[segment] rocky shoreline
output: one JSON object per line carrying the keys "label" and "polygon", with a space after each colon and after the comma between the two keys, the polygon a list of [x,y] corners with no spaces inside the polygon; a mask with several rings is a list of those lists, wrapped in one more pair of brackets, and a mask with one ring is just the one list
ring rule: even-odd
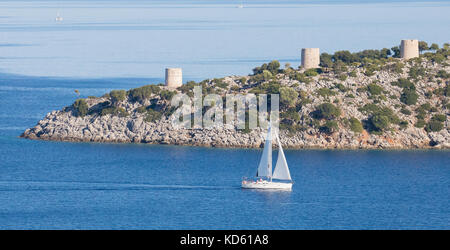
{"label": "rocky shoreline", "polygon": [[[180,145],[237,148],[258,148],[263,146],[264,139],[263,130],[257,129],[248,133],[243,133],[237,130],[225,129],[175,129],[168,120],[155,124],[144,122],[142,116],[131,117],[127,119],[111,116],[93,119],[89,118],[80,119],[61,111],[52,111],[34,127],[26,130],[21,136],[28,139],[57,141],[80,142],[140,143]],[[444,148],[450,149],[450,135],[448,129],[440,133],[432,133],[428,134],[423,130],[412,128],[406,131],[392,135],[371,135],[366,132],[359,134],[348,131],[327,135],[310,131],[298,133],[293,136],[282,130],[280,134],[280,140],[285,148],[296,149],[411,149]]]}
{"label": "rocky shoreline", "polygon": [[[348,65],[344,75],[333,70],[304,78],[292,77],[293,74],[304,74],[305,70],[292,69],[287,65],[284,70],[279,70],[270,79],[255,81],[256,76],[231,76],[220,79],[209,79],[200,83],[219,94],[234,93],[251,93],[251,90],[276,81],[280,88],[289,88],[300,94],[294,101],[294,106],[286,106],[286,111],[295,110],[294,116],[281,115],[283,125],[279,135],[282,143],[285,148],[348,149],[424,149],[429,148],[450,149],[450,128],[448,104],[449,97],[439,91],[448,88],[448,75],[438,76],[450,71],[449,60],[439,64],[423,57],[402,63],[399,58],[386,61],[383,67],[371,74],[367,74],[367,69],[357,65]],[[57,141],[90,142],[139,143],[244,148],[260,148],[263,144],[263,130],[259,128],[254,130],[246,131],[225,128],[207,129],[198,128],[190,129],[174,128],[166,115],[167,102],[162,96],[162,91],[177,93],[186,91],[182,88],[174,91],[164,86],[158,86],[158,92],[138,101],[132,96],[133,92],[128,92],[124,100],[113,101],[112,93],[101,97],[83,99],[88,111],[85,115],[81,115],[74,104],[59,111],[53,111],[49,113],[33,127],[26,130],[21,136],[28,139]],[[418,67],[425,70],[426,76],[418,77],[414,82],[418,100],[413,104],[406,104],[402,97],[406,89],[395,83],[401,79],[410,78],[412,69]],[[376,130],[369,125],[377,114],[366,110],[373,106],[392,110],[392,115],[397,121],[390,122],[386,128]],[[310,118],[318,106],[324,103],[331,103],[340,109],[339,117],[331,119]],[[445,118],[440,123],[443,127],[437,132],[427,127],[436,117]],[[350,118],[361,122],[363,129],[357,132],[349,123]],[[400,62],[405,65],[399,71],[388,70]],[[158,119],[148,120],[152,111],[162,115]],[[376,93],[369,88],[375,84],[379,86],[381,93]],[[120,112],[106,113],[104,105]],[[336,122],[332,129],[324,130],[330,121]],[[432,107],[427,112],[423,116],[422,107]]]}

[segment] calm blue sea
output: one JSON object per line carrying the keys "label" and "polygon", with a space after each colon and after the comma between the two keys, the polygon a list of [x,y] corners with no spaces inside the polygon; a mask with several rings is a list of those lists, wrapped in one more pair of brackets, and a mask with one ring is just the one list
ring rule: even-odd
{"label": "calm blue sea", "polygon": [[[239,189],[241,177],[254,175],[261,150],[203,148],[153,145],[44,142],[17,138],[27,128],[33,126],[47,113],[71,104],[77,97],[73,90],[78,89],[82,96],[100,95],[112,89],[127,89],[150,83],[163,82],[164,67],[173,66],[183,67],[185,80],[249,73],[252,68],[268,60],[277,59],[298,66],[301,47],[319,47],[324,51],[332,52],[339,49],[357,50],[367,48],[393,47],[403,38],[416,38],[441,44],[450,41],[450,34],[444,29],[450,25],[450,4],[447,0],[428,3],[413,1],[368,1],[363,4],[350,1],[132,1],[0,1],[0,229],[252,229],[344,229],[363,228],[417,229],[450,228],[450,151],[425,150],[399,151],[286,150],[286,156],[295,184],[292,192],[260,192]],[[53,21],[58,13],[64,18],[62,22]],[[242,2],[245,8],[236,8]]]}

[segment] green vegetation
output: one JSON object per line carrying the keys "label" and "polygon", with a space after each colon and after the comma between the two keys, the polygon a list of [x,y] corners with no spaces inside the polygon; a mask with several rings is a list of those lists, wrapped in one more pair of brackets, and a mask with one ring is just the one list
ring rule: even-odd
{"label": "green vegetation", "polygon": [[400,101],[408,105],[413,105],[417,103],[418,95],[416,92],[416,88],[414,84],[409,80],[407,79],[401,78],[397,81],[392,83],[393,86],[397,86],[403,88],[403,91],[400,97]]}
{"label": "green vegetation", "polygon": [[439,70],[436,75],[436,77],[444,79],[450,78],[450,73],[449,73],[444,70]]}
{"label": "green vegetation", "polygon": [[317,69],[309,69],[305,71],[304,74],[309,77],[317,76],[319,74],[319,70]]}
{"label": "green vegetation", "polygon": [[441,114],[437,114],[435,115],[430,119],[440,122],[445,122],[447,117],[445,116],[447,115]]}
{"label": "green vegetation", "polygon": [[283,112],[280,113],[280,118],[281,118],[283,122],[281,123],[288,124],[294,124],[292,123],[297,122],[300,120],[300,116],[296,109],[294,108],[289,108],[287,111]]}
{"label": "green vegetation", "polygon": [[348,78],[348,75],[346,74],[340,74],[338,77],[339,80],[344,81]]}
{"label": "green vegetation", "polygon": [[332,120],[327,120],[324,125],[319,128],[320,132],[326,133],[327,134],[331,134],[338,131],[339,129],[338,123],[336,121]]}
{"label": "green vegetation", "polygon": [[372,83],[367,86],[367,88],[368,92],[372,95],[379,95],[385,90],[382,87],[374,83]]}
{"label": "green vegetation", "polygon": [[444,123],[435,120],[431,120],[426,124],[425,129],[428,132],[438,132],[442,130],[444,125],[442,124]]}
{"label": "green vegetation", "polygon": [[375,130],[376,131],[384,131],[388,129],[390,124],[389,118],[387,116],[376,114],[369,118],[369,121]]}
{"label": "green vegetation", "polygon": [[160,120],[162,116],[162,113],[154,110],[152,109],[148,109],[144,121],[149,122],[154,122]]}
{"label": "green vegetation", "polygon": [[147,111],[147,107],[143,106],[141,106],[135,109],[135,111],[139,113],[145,113]]}
{"label": "green vegetation", "polygon": [[[291,133],[307,130],[309,125],[323,133],[331,134],[344,127],[356,133],[362,133],[365,129],[371,133],[380,134],[387,131],[394,131],[398,128],[406,129],[410,122],[400,119],[396,112],[409,116],[407,120],[417,118],[416,126],[430,132],[442,130],[447,117],[446,113],[450,108],[449,98],[450,94],[450,74],[442,67],[436,68],[436,63],[443,63],[450,55],[450,44],[444,45],[441,49],[438,45],[421,42],[421,57],[406,61],[394,59],[400,56],[400,51],[397,46],[390,49],[366,50],[358,52],[338,51],[333,54],[324,53],[320,54],[320,65],[324,68],[304,70],[292,68],[290,64],[286,64],[284,69],[280,69],[280,63],[275,60],[255,68],[252,75],[234,79],[231,85],[222,78],[208,79],[200,82],[190,81],[173,91],[167,89],[161,85],[148,85],[127,91],[121,90],[114,90],[103,96],[100,102],[95,103],[95,98],[76,100],[71,109],[74,115],[82,117],[88,115],[106,115],[129,116],[123,105],[123,101],[140,102],[140,106],[133,111],[135,115],[141,114],[147,122],[154,122],[165,116],[169,116],[177,109],[167,104],[178,91],[192,97],[194,86],[201,86],[204,95],[214,93],[224,97],[228,93],[280,94],[280,129],[286,129]],[[374,80],[375,77],[362,79],[353,77],[363,74],[369,77],[382,70],[392,74],[396,78],[400,73],[408,75],[391,83],[399,88],[391,92],[385,84],[385,79]],[[367,117],[361,120],[354,117],[343,117],[340,105],[361,105],[358,110]],[[310,113],[310,117],[303,116],[304,111],[311,109],[311,102],[325,99],[323,104],[315,105],[314,111]],[[432,70],[427,71],[428,64],[421,64],[426,60],[434,62]],[[422,90],[416,92],[416,85],[424,88],[424,83],[431,83]],[[318,79],[320,80],[317,86],[305,86]],[[419,106],[418,101],[423,102],[424,98],[430,101]],[[347,110],[346,115],[352,114],[353,110]],[[87,102],[96,104],[89,108]],[[287,82],[286,79],[299,81]],[[242,132],[249,132],[247,127]],[[380,73],[377,78],[385,75]],[[368,79],[371,83],[366,85]]]}
{"label": "green vegetation", "polygon": [[405,129],[408,127],[409,123],[407,121],[401,120],[403,121],[400,121],[399,125],[400,129],[404,130]]}
{"label": "green vegetation", "polygon": [[85,99],[78,99],[74,102],[73,106],[75,113],[74,115],[79,117],[83,117],[88,114],[88,108],[89,110],[87,103]]}
{"label": "green vegetation", "polygon": [[162,90],[160,93],[161,98],[164,100],[170,101],[177,92],[176,91]]}
{"label": "green vegetation", "polygon": [[154,94],[159,94],[160,92],[160,87],[156,85],[146,85],[141,87],[129,90],[128,93],[129,96],[132,101],[137,102],[142,102],[147,99],[148,99]]}
{"label": "green vegetation", "polygon": [[394,86],[397,86],[401,88],[406,89],[415,90],[415,85],[409,80],[404,78],[400,78],[395,82],[390,83]]}
{"label": "green vegetation", "polygon": [[330,120],[334,119],[340,116],[341,112],[341,110],[337,107],[334,105],[330,103],[323,103],[316,107],[316,110],[312,113],[313,118],[319,119],[323,119]]}
{"label": "green vegetation", "polygon": [[405,107],[404,107],[399,111],[402,113],[406,115],[411,115],[412,113],[410,110]]}
{"label": "green vegetation", "polygon": [[335,85],[335,89],[336,88],[342,92],[345,92],[349,90],[349,89],[344,86],[343,84],[339,83]]}
{"label": "green vegetation", "polygon": [[402,102],[408,105],[413,105],[417,103],[418,95],[415,90],[409,90],[405,89],[401,95],[400,100]]}
{"label": "green vegetation", "polygon": [[321,96],[324,97],[332,96],[337,95],[335,94],[337,93],[332,90],[328,88],[321,88],[317,90],[316,93]]}
{"label": "green vegetation", "polygon": [[280,102],[282,106],[288,107],[295,106],[297,99],[299,94],[293,89],[289,87],[281,87],[283,88],[279,88],[280,96]]}
{"label": "green vegetation", "polygon": [[412,68],[411,66],[409,73],[408,73],[410,78],[413,79],[418,79],[418,78],[426,75],[426,69],[420,66],[413,66]]}
{"label": "green vegetation", "polygon": [[419,45],[418,43],[419,48],[419,52],[422,53],[424,51],[429,50],[429,48],[427,42],[423,41],[419,41]]}
{"label": "green vegetation", "polygon": [[109,94],[111,101],[113,105],[119,105],[117,104],[123,101],[126,100],[126,91],[124,90],[112,90]]}
{"label": "green vegetation", "polygon": [[386,130],[390,127],[390,124],[398,124],[401,122],[399,118],[391,108],[384,106],[379,106],[375,104],[366,104],[365,106],[359,109],[359,111],[364,113],[368,115],[369,117],[367,124],[367,129],[372,132],[378,133],[382,132]]}
{"label": "green vegetation", "polygon": [[265,62],[262,66],[254,68],[253,71],[254,75],[262,74],[265,70],[272,74],[277,74],[279,71],[280,65],[279,61],[275,60],[274,60],[267,64]]}
{"label": "green vegetation", "polygon": [[103,109],[102,109],[100,113],[101,116],[107,115],[111,114],[110,115],[116,116],[123,117],[129,116],[129,114],[124,108],[120,107],[108,107]]}
{"label": "green vegetation", "polygon": [[213,81],[215,85],[216,86],[223,89],[227,89],[228,87],[228,83],[224,82],[223,79],[224,78],[217,78],[213,79]]}
{"label": "green vegetation", "polygon": [[426,124],[424,120],[422,119],[418,119],[414,126],[418,128],[423,128],[425,125]]}
{"label": "green vegetation", "polygon": [[349,120],[350,127],[351,131],[355,132],[356,133],[361,133],[363,131],[363,127],[361,122],[357,119],[355,117],[351,117]]}
{"label": "green vegetation", "polygon": [[280,83],[276,81],[269,81],[271,82],[261,84],[249,91],[250,93],[259,94],[279,94],[280,92]]}

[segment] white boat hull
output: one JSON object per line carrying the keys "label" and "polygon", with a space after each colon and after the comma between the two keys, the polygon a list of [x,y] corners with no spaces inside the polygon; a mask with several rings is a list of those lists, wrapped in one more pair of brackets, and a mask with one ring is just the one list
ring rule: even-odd
{"label": "white boat hull", "polygon": [[294,183],[273,182],[266,181],[258,182],[247,181],[243,181],[242,184],[242,188],[247,189],[268,189],[287,190],[292,190],[292,184]]}

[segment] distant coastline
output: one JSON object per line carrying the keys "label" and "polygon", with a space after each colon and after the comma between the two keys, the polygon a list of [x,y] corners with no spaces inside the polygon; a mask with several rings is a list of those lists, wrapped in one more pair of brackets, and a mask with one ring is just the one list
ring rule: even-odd
{"label": "distant coastline", "polygon": [[332,55],[325,53],[320,54],[320,67],[311,69],[294,68],[287,64],[282,68],[279,62],[274,61],[255,68],[252,75],[244,76],[233,76],[186,83],[176,89],[161,85],[148,85],[127,91],[113,91],[101,97],[92,97],[77,100],[74,104],[61,110],[51,112],[34,127],[26,130],[20,137],[29,139],[63,141],[132,143],[141,143],[246,148],[260,148],[263,142],[262,129],[244,130],[220,128],[214,129],[175,129],[168,118],[174,112],[169,103],[170,98],[177,93],[192,94],[193,86],[202,86],[207,92],[223,96],[228,93],[280,94],[280,139],[285,148],[336,149],[425,149],[429,148],[450,149],[450,123],[448,118],[450,111],[450,49],[447,43],[441,48],[435,45],[422,49],[421,56],[407,60],[399,58],[397,48],[365,51],[354,53],[339,51]]}

